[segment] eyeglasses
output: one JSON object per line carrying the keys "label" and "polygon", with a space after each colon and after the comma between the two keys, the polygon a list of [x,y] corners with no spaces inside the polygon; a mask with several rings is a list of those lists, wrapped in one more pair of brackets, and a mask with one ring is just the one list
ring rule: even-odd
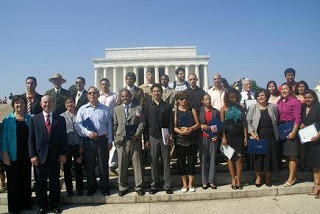
{"label": "eyeglasses", "polygon": [[182,101],[185,100],[189,100],[186,98],[181,98],[183,97],[179,98],[178,99]]}
{"label": "eyeglasses", "polygon": [[86,94],[90,95],[94,95],[99,93],[97,92],[89,92]]}

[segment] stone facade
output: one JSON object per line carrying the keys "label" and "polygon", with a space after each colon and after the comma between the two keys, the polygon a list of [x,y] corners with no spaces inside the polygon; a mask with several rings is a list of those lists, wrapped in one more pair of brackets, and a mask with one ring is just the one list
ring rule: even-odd
{"label": "stone facade", "polygon": [[112,91],[116,92],[125,85],[125,74],[130,71],[135,73],[137,77],[136,87],[143,84],[145,80],[146,72],[148,68],[154,68],[155,74],[155,82],[159,82],[161,74],[167,74],[171,81],[175,80],[175,70],[178,66],[185,68],[187,77],[189,73],[196,73],[199,80],[197,85],[207,91],[209,86],[208,81],[208,66],[209,56],[207,55],[198,56],[196,50],[196,46],[180,46],[178,47],[150,47],[128,48],[114,48],[105,50],[105,58],[97,58],[93,59],[94,67],[94,85],[99,88],[99,81],[103,78],[108,78],[110,82]]}

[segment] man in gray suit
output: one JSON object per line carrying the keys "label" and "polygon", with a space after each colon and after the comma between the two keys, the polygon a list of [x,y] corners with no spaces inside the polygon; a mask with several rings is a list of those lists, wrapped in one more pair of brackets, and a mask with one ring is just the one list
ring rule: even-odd
{"label": "man in gray suit", "polygon": [[145,193],[142,187],[143,183],[142,162],[142,151],[141,136],[143,132],[145,125],[142,112],[142,107],[132,102],[131,101],[131,92],[127,89],[122,89],[119,93],[122,104],[114,108],[114,139],[118,154],[118,163],[119,173],[118,180],[119,196],[123,196],[128,193],[129,188],[128,185],[128,171],[129,157],[131,157],[134,170],[135,184],[135,190],[139,196],[143,196]]}

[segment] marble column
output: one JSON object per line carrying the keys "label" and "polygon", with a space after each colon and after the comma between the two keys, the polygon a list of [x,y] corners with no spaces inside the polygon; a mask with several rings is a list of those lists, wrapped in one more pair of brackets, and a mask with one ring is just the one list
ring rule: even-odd
{"label": "marble column", "polygon": [[136,76],[136,80],[135,85],[137,87],[139,87],[139,76],[137,67],[133,67],[133,72]]}
{"label": "marble column", "polygon": [[99,82],[98,77],[98,68],[94,68],[94,86],[98,88],[98,80]]}
{"label": "marble column", "polygon": [[165,75],[168,75],[169,77],[169,66],[165,66]]}
{"label": "marble column", "polygon": [[175,81],[177,81],[177,76],[175,72],[179,66],[175,66],[174,74],[175,78]]}
{"label": "marble column", "polygon": [[[199,67],[199,65],[195,65],[195,73],[198,79],[200,78]],[[198,87],[200,87],[200,81],[198,81],[197,84]]]}
{"label": "marble column", "polygon": [[159,67],[157,66],[155,66],[155,75],[154,73],[155,77],[155,83],[160,83],[159,78],[160,80],[159,75]]}
{"label": "marble column", "polygon": [[147,83],[146,78],[147,71],[147,67],[144,67],[144,84],[146,84]]}
{"label": "marble column", "polygon": [[103,78],[107,78],[107,68],[103,68]]}
{"label": "marble column", "polygon": [[120,87],[122,88],[126,85],[126,81],[125,77],[127,73],[127,68],[125,67],[123,67],[123,86]]}
{"label": "marble column", "polygon": [[185,80],[188,80],[189,72],[189,66],[187,65],[185,65]]}
{"label": "marble column", "polygon": [[203,90],[207,92],[209,88],[208,75],[208,65],[204,65],[204,74],[203,72],[204,80],[204,85]]}
{"label": "marble column", "polygon": [[113,83],[112,81],[113,87],[113,92],[115,92],[116,93],[118,88],[117,83],[117,67],[114,67],[113,70]]}

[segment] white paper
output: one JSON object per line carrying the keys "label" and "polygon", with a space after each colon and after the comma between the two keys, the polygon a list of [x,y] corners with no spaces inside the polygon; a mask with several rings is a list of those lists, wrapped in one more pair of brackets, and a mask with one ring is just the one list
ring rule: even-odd
{"label": "white paper", "polygon": [[257,103],[256,99],[252,99],[250,100],[244,100],[244,103],[247,111],[249,108],[249,107]]}
{"label": "white paper", "polygon": [[226,146],[222,144],[220,146],[220,150],[227,158],[231,160],[232,157],[235,151],[232,147],[228,145]]}
{"label": "white paper", "polygon": [[318,133],[317,129],[316,128],[315,124],[311,124],[313,125],[306,126],[305,128],[299,130],[298,133],[298,134],[300,138],[301,143],[306,143],[311,141],[312,137],[316,136]]}
{"label": "white paper", "polygon": [[169,141],[170,137],[169,130],[168,128],[161,128],[162,138],[164,144],[167,145]]}

